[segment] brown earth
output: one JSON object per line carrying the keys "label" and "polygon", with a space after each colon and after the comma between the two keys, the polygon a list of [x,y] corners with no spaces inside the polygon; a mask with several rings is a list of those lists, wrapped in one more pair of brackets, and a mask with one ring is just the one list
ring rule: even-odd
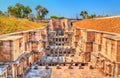
{"label": "brown earth", "polygon": [[112,18],[102,18],[98,19],[100,18],[96,19],[87,19],[76,22],[73,24],[75,26],[73,27],[80,28],[92,29],[97,30],[104,31],[116,33],[120,33],[120,17],[114,17]]}

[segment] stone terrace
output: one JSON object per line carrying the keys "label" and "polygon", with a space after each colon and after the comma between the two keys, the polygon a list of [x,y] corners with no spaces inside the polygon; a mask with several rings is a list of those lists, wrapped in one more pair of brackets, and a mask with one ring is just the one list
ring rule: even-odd
{"label": "stone terrace", "polygon": [[[0,49],[1,47],[0,53],[2,57],[3,57],[0,63],[0,69],[3,70],[0,74],[0,78],[2,77],[7,78],[25,78],[27,73],[27,77],[30,76],[30,78],[34,78],[38,77],[47,78],[51,77],[52,78],[120,78],[120,35],[118,34],[120,31],[120,20],[119,16],[114,18],[95,19],[89,20],[83,20],[79,22],[74,23],[77,27],[72,27],[73,24],[70,20],[66,19],[60,20],[50,20],[50,21],[47,27],[38,29],[21,32],[5,35],[0,37]],[[41,59],[44,57],[45,61]],[[13,36],[16,39],[12,39]],[[8,50],[4,48],[8,47]],[[93,28],[95,30],[90,30]],[[7,54],[8,56],[5,55]]]}

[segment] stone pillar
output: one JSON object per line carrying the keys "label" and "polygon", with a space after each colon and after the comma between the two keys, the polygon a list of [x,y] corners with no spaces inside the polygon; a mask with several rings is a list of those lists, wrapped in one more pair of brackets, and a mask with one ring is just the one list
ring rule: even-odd
{"label": "stone pillar", "polygon": [[14,58],[13,53],[13,41],[10,40],[10,60],[13,61],[13,56]]}
{"label": "stone pillar", "polygon": [[118,66],[119,68],[118,64],[114,63],[113,74],[113,78],[118,78]]}
{"label": "stone pillar", "polygon": [[17,78],[17,72],[16,65],[13,64],[12,67],[12,78]]}

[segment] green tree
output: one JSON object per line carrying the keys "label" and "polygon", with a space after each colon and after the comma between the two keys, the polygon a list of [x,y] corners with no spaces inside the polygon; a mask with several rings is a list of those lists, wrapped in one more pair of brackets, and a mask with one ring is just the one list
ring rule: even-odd
{"label": "green tree", "polygon": [[42,15],[42,19],[45,18],[45,17],[48,13],[49,12],[46,8],[42,8],[42,12],[41,10]]}
{"label": "green tree", "polygon": [[4,14],[3,13],[0,9],[0,15]]}
{"label": "green tree", "polygon": [[28,16],[32,11],[30,7],[28,6],[26,7],[24,7],[23,10],[23,17],[28,18]]}
{"label": "green tree", "polygon": [[16,13],[17,17],[22,18],[23,17],[23,13],[24,5],[23,5],[19,3],[18,3],[14,6],[16,7],[12,7],[17,9],[15,9],[17,14]]}
{"label": "green tree", "polygon": [[88,16],[88,12],[86,11],[81,11],[80,16],[82,16],[83,19],[86,19]]}
{"label": "green tree", "polygon": [[8,16],[9,16],[9,13],[5,11],[3,14],[3,15]]}
{"label": "green tree", "polygon": [[10,16],[15,16],[16,18],[16,15],[15,8],[14,8],[11,6],[8,7],[8,12]]}
{"label": "green tree", "polygon": [[97,17],[96,16],[96,14],[92,14],[88,16],[89,19]]}
{"label": "green tree", "polygon": [[29,13],[28,18],[30,21],[34,21],[35,18],[34,14],[30,14]]}
{"label": "green tree", "polygon": [[39,5],[35,8],[37,12],[37,18],[44,19],[42,18],[46,18],[45,17],[48,13],[49,11],[45,8]]}
{"label": "green tree", "polygon": [[33,11],[29,8],[31,7],[25,6],[22,4],[18,3],[14,6],[9,6],[8,8],[8,12],[10,16],[14,16],[18,18],[23,18],[28,17],[28,13],[29,14]]}
{"label": "green tree", "polygon": [[35,8],[37,12],[37,18],[41,18],[42,14],[41,12],[42,10],[42,6],[39,5]]}

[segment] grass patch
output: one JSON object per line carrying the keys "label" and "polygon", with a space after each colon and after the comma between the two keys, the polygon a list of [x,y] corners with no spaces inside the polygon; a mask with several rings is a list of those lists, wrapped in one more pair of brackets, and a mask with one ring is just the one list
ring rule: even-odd
{"label": "grass patch", "polygon": [[27,30],[38,28],[44,27],[48,24],[46,23],[41,23],[43,22],[39,23],[30,21],[26,19],[20,19],[13,17],[0,16],[0,34],[3,34],[15,32]]}

